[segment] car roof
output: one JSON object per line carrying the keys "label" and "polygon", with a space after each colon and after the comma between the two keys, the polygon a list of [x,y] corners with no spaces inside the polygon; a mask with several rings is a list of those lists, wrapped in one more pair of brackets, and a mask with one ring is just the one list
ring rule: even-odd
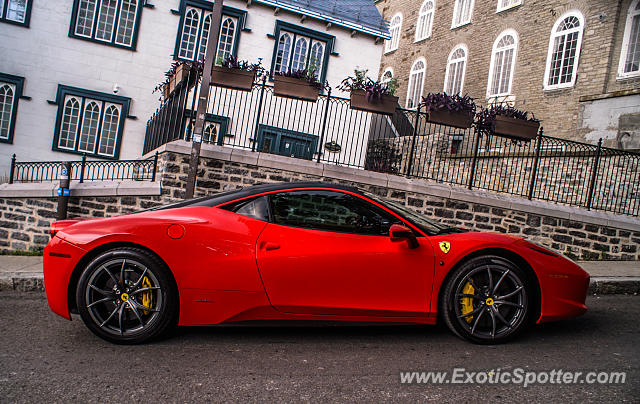
{"label": "car roof", "polygon": [[291,189],[310,188],[321,188],[341,190],[362,194],[362,193],[357,187],[325,182],[282,182],[280,183],[264,184],[251,186],[235,190],[223,192],[212,195],[179,202],[150,209],[148,210],[159,210],[185,207],[204,206],[212,207],[236,200],[264,193]]}

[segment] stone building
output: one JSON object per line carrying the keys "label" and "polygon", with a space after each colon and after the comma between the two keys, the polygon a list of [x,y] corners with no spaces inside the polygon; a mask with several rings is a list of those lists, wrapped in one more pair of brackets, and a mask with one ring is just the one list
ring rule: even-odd
{"label": "stone building", "polygon": [[400,83],[399,95],[401,105],[412,109],[423,95],[433,92],[470,94],[481,105],[498,102],[506,102],[533,113],[540,119],[547,135],[594,143],[603,137],[604,145],[627,149],[640,149],[640,0],[485,0],[379,0],[377,5],[384,18],[389,21],[392,38],[385,43],[380,72],[381,78],[397,77]]}

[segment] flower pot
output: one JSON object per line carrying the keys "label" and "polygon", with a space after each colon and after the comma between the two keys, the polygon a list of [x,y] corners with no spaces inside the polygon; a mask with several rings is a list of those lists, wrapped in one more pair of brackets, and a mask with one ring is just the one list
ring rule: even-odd
{"label": "flower pot", "polygon": [[313,102],[317,101],[320,88],[308,82],[307,80],[281,76],[275,75],[274,78],[274,94],[278,96],[304,100]]}
{"label": "flower pot", "polygon": [[223,87],[235,89],[243,91],[251,91],[256,75],[255,71],[245,71],[247,70],[229,68],[213,65],[212,70],[211,83]]}
{"label": "flower pot", "polygon": [[379,99],[371,102],[367,100],[366,93],[364,90],[354,90],[350,92],[350,105],[351,109],[360,110],[376,113],[391,115],[393,115],[398,104],[398,97],[388,95],[384,95]]}
{"label": "flower pot", "polygon": [[428,121],[434,123],[458,128],[465,129],[470,128],[473,121],[473,114],[468,114],[464,112],[456,111],[448,111],[430,111]]}
{"label": "flower pot", "polygon": [[497,114],[494,123],[495,124],[494,133],[500,136],[512,138],[520,140],[526,140],[528,141],[536,138],[540,124],[539,121],[528,121],[516,118],[506,117]]}

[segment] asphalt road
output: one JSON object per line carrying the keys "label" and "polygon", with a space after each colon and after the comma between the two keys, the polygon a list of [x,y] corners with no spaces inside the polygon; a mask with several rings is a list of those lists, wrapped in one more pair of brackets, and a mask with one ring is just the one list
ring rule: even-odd
{"label": "asphalt road", "polygon": [[[51,314],[42,294],[0,292],[0,402],[202,402],[440,402],[637,402],[640,395],[640,297],[626,296],[589,297],[590,311],[581,318],[536,327],[517,341],[501,346],[476,346],[457,339],[442,327],[418,326],[374,326],[312,325],[282,326],[264,325],[180,328],[172,338],[144,346],[115,346],[94,337],[77,318],[70,322]],[[576,385],[540,384],[531,386],[491,384],[400,384],[399,371],[452,371],[457,366],[472,371],[487,371],[498,368],[509,371],[519,367],[529,371],[627,371],[626,384]]]}

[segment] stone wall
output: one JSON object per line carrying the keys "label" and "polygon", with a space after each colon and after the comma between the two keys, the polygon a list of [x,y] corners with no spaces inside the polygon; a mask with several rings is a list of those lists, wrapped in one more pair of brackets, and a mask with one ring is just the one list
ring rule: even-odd
{"label": "stone wall", "polygon": [[[196,196],[207,195],[257,184],[297,181],[325,181],[353,185],[404,204],[408,207],[444,223],[479,231],[493,231],[523,236],[535,242],[562,252],[568,256],[584,259],[640,260],[640,220],[535,201],[511,197],[419,180],[279,156],[203,144]],[[183,198],[188,166],[190,145],[182,140],[163,146],[160,150],[158,179],[160,189],[153,195],[127,195],[77,196],[71,199],[70,214],[97,217],[123,214]],[[0,250],[39,250],[48,242],[49,226],[55,215],[55,199],[51,197],[7,197],[8,192],[0,189]]]}
{"label": "stone wall", "polygon": [[[415,33],[419,10],[424,1],[404,0],[382,0],[376,3],[384,18],[389,20],[398,12],[402,12],[403,18],[399,49],[383,54],[380,73],[391,67],[400,84],[399,94],[401,105],[405,104],[410,70],[414,61],[423,56],[426,60],[424,94],[443,91],[448,55],[459,44],[467,45],[468,53],[463,92],[475,98],[478,103],[485,104],[493,41],[506,29],[514,29],[518,35],[518,45],[511,94],[517,108],[535,112],[536,117],[542,120],[546,135],[597,142],[599,135],[588,136],[592,129],[581,125],[580,97],[636,89],[640,84],[640,76],[622,80],[617,77],[626,18],[631,0],[616,1],[606,0],[560,0],[546,1],[524,0],[521,5],[497,13],[497,1],[475,1],[471,23],[457,28],[451,29],[454,1],[437,1],[431,37],[415,43]],[[585,18],[584,32],[578,67],[576,84],[572,87],[558,90],[544,90],[543,85],[550,35],[554,23],[568,10],[579,10]],[[616,139],[605,137],[605,146],[616,146]]]}

